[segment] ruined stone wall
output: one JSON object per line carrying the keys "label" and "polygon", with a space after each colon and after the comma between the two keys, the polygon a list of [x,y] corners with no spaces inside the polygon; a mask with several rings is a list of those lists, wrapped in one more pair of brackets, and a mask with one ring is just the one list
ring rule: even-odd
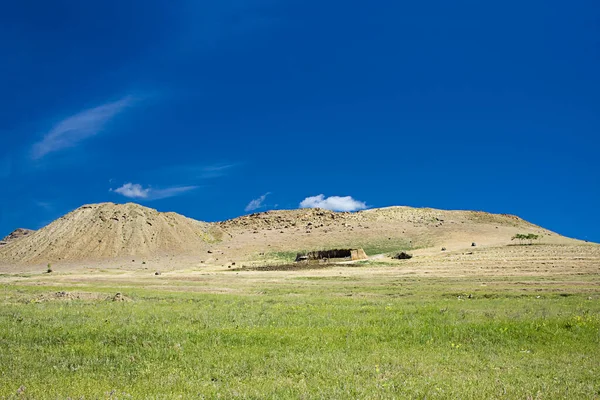
{"label": "ruined stone wall", "polygon": [[352,260],[356,260],[367,259],[368,257],[364,250],[361,248],[359,249],[353,249],[351,252],[351,256]]}
{"label": "ruined stone wall", "polygon": [[306,254],[298,254],[296,260],[297,261],[317,261],[325,259],[344,260],[358,260],[367,258],[367,256],[363,249],[334,249],[332,250],[328,250],[316,251],[310,252]]}

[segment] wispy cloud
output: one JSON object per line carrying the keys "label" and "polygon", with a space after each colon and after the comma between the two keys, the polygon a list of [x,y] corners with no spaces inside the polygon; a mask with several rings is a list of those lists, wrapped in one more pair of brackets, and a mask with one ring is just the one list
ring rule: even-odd
{"label": "wispy cloud", "polygon": [[34,200],[34,204],[38,207],[43,209],[47,211],[51,211],[54,208],[52,203],[46,201],[42,201]]}
{"label": "wispy cloud", "polygon": [[264,207],[264,202],[266,198],[270,193],[269,191],[258,198],[251,201],[250,202],[245,208],[245,212],[257,210],[258,209]]}
{"label": "wispy cloud", "polygon": [[212,164],[189,164],[165,166],[156,170],[149,171],[149,174],[155,179],[171,179],[175,176],[182,181],[196,182],[201,180],[217,178],[225,176],[231,173],[231,170],[238,166],[238,163],[232,163],[222,162],[224,163]]}
{"label": "wispy cloud", "polygon": [[116,189],[109,189],[112,191],[128,198],[143,200],[158,200],[178,196],[186,193],[198,188],[198,186],[178,186],[161,189],[156,189],[149,187],[145,188],[140,184],[127,183]]}
{"label": "wispy cloud", "polygon": [[[221,163],[210,165],[180,165],[164,167],[149,173],[145,173],[146,178],[140,180],[162,183],[162,188],[156,188],[150,185],[144,186],[142,184],[130,182],[124,184],[120,187],[109,190],[128,198],[142,200],[155,200],[178,196],[184,194],[200,187],[203,180],[211,178],[215,178],[227,175],[231,169],[239,164]],[[182,184],[173,186],[173,179],[177,179],[177,183],[184,183]],[[116,181],[111,178],[108,183]]]}
{"label": "wispy cloud", "polygon": [[230,169],[234,168],[238,164],[216,164],[214,165],[204,166],[199,168],[198,178],[205,178],[203,179],[220,177],[226,175]]}
{"label": "wispy cloud", "polygon": [[366,202],[356,200],[349,196],[342,197],[338,196],[331,196],[327,198],[322,194],[316,196],[308,197],[300,203],[300,208],[321,208],[333,211],[355,211],[365,209],[367,208]]}
{"label": "wispy cloud", "polygon": [[123,111],[134,103],[134,99],[130,96],[126,96],[118,101],[107,103],[97,107],[85,110],[79,113],[66,118],[58,123],[38,142],[33,145],[30,156],[34,159],[40,159],[49,154],[63,149],[73,147],[82,141],[99,133],[105,128],[106,124]]}

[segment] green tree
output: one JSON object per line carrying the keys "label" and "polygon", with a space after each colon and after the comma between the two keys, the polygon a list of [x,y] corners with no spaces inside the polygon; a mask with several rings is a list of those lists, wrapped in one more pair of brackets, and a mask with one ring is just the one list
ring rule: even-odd
{"label": "green tree", "polygon": [[526,245],[527,244],[532,245],[534,240],[535,241],[541,239],[541,235],[535,234],[534,233],[524,234],[518,233],[520,234],[516,234],[510,239],[513,240],[519,240],[520,244],[523,245],[527,241]]}

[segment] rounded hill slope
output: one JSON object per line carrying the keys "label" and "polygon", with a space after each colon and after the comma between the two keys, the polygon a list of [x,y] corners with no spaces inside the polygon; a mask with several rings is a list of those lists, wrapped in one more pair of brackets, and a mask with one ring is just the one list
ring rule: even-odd
{"label": "rounded hill slope", "polygon": [[17,241],[10,242],[0,248],[0,258],[12,262],[26,262],[30,263],[109,258],[129,256],[192,251],[204,248],[210,243],[220,240],[221,230],[210,224],[194,220],[172,212],[163,213],[156,210],[131,203],[125,204],[102,203],[83,206],[58,219],[45,227]]}
{"label": "rounded hill slope", "polygon": [[354,212],[336,212],[320,209],[279,210],[256,213],[217,223],[227,234],[229,253],[238,260],[246,258],[261,259],[285,253],[293,254],[317,250],[363,248],[369,256],[406,250],[412,250],[429,248],[438,252],[443,248],[451,250],[481,246],[500,246],[516,243],[511,239],[518,234],[535,234],[539,238],[538,242],[546,244],[573,243],[578,242],[562,236],[513,215],[488,213],[480,211],[447,210],[395,206]]}

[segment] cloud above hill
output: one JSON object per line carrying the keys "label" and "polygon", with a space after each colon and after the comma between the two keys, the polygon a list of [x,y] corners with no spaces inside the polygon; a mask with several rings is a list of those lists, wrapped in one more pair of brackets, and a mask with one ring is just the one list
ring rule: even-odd
{"label": "cloud above hill", "polygon": [[264,207],[264,202],[266,198],[270,193],[269,191],[258,198],[251,201],[250,202],[245,208],[245,212],[253,211],[260,208]]}
{"label": "cloud above hill", "polygon": [[157,200],[182,195],[199,187],[197,186],[178,186],[161,189],[155,189],[150,187],[144,188],[141,184],[127,183],[116,189],[111,189],[109,190],[129,198],[148,200]]}
{"label": "cloud above hill", "polygon": [[325,198],[324,194],[305,198],[300,204],[300,208],[321,208],[333,211],[355,211],[365,209],[367,208],[366,202],[356,200],[349,196],[342,197],[338,196],[332,196]]}
{"label": "cloud above hill", "polygon": [[100,133],[111,120],[135,102],[132,96],[127,96],[117,101],[108,103],[82,111],[66,118],[59,122],[38,142],[33,145],[31,152],[31,157],[35,160],[40,159],[49,154],[63,149],[73,147],[84,140]]}
{"label": "cloud above hill", "polygon": [[131,198],[147,198],[150,188],[145,189],[139,184],[126,183],[122,186],[114,190],[114,192],[118,193],[126,197]]}

